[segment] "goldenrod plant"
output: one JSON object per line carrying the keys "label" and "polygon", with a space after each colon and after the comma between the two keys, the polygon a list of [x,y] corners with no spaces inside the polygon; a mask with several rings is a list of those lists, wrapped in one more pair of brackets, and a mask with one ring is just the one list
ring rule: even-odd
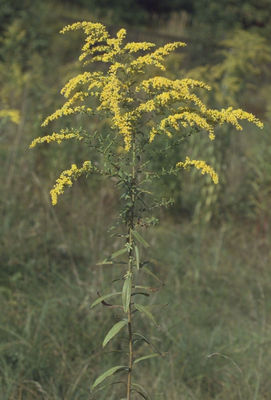
{"label": "goldenrod plant", "polygon": [[[76,140],[100,154],[93,160],[82,160],[82,167],[74,164],[60,175],[51,191],[52,204],[56,205],[65,188],[72,186],[73,182],[82,175],[99,174],[113,179],[119,191],[120,199],[119,222],[115,228],[116,234],[123,243],[117,251],[100,263],[122,268],[119,279],[113,282],[114,289],[102,294],[92,303],[91,308],[101,305],[116,306],[122,311],[123,317],[112,326],[103,338],[103,348],[126,328],[128,340],[128,348],[119,365],[112,366],[95,379],[92,388],[94,392],[117,373],[126,375],[126,379],[108,382],[123,384],[123,398],[130,400],[139,396],[148,399],[150,394],[134,378],[133,372],[140,363],[162,354],[143,333],[136,330],[136,322],[139,315],[156,325],[156,320],[145,301],[157,289],[144,285],[144,274],[148,275],[160,282],[148,261],[143,258],[143,249],[151,247],[142,234],[142,230],[156,223],[156,217],[150,213],[155,207],[167,205],[171,200],[153,199],[151,187],[162,176],[179,174],[183,170],[194,167],[204,174],[208,174],[214,183],[218,184],[218,176],[212,167],[202,160],[196,160],[189,158],[173,163],[167,153],[172,146],[179,146],[192,135],[208,135],[211,141],[215,139],[215,128],[225,123],[232,125],[238,130],[242,130],[240,120],[247,120],[262,129],[262,124],[253,114],[230,107],[221,110],[208,108],[197,94],[201,90],[210,90],[209,86],[199,80],[181,78],[176,80],[167,78],[166,57],[172,52],[186,45],[182,42],[170,43],[160,47],[148,42],[135,42],[125,43],[126,29],[120,29],[114,38],[110,36],[105,26],[100,23],[78,22],[63,28],[61,34],[81,29],[86,37],[79,58],[82,65],[82,73],[69,80],[61,91],[65,99],[63,106],[46,118],[42,125],[45,127],[50,123],[62,117],[72,117],[79,114],[87,120],[91,119],[100,120],[101,129],[95,132],[81,128],[70,128],[71,124],[57,132],[33,140],[30,146],[34,148],[37,144],[55,142],[59,144],[65,140]],[[145,341],[155,351],[145,355],[138,353],[137,345],[138,341]],[[155,167],[155,157],[167,158],[167,165],[159,170]]]}

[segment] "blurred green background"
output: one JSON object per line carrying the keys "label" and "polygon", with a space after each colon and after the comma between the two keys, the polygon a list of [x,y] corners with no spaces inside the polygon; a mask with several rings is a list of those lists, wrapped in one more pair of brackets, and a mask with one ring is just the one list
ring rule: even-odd
{"label": "blurred green background", "polygon": [[[147,232],[155,269],[165,283],[152,305],[153,312],[160,323],[159,329],[149,326],[146,321],[138,321],[140,328],[148,332],[153,342],[166,354],[162,360],[147,360],[136,373],[138,381],[150,389],[153,399],[188,400],[262,400],[271,398],[271,312],[271,249],[270,244],[271,224],[271,94],[271,24],[271,0],[155,0],[56,0],[52,1],[0,0],[0,134],[1,192],[0,291],[1,303],[0,326],[0,400],[83,400],[87,399],[114,400],[121,397],[121,390],[117,385],[94,396],[89,393],[90,384],[97,375],[120,358],[122,349],[113,342],[105,352],[100,349],[104,334],[119,316],[100,307],[90,311],[90,304],[119,273],[110,267],[101,268],[97,263],[119,245],[116,238],[112,239],[108,231],[118,213],[118,194],[112,183],[96,177],[80,181],[60,199],[59,205],[52,207],[49,201],[49,191],[61,171],[71,164],[85,159],[79,146],[65,145],[42,145],[31,151],[27,148],[32,140],[62,126],[62,121],[46,130],[40,128],[41,121],[62,103],[59,92],[65,81],[79,70],[77,59],[81,42],[80,34],[61,36],[57,34],[63,25],[80,20],[101,21],[114,33],[120,27],[127,27],[129,41],[147,40],[160,44],[181,39],[188,43],[187,48],[167,59],[170,76],[201,78],[213,87],[205,100],[211,106],[221,108],[231,105],[252,112],[265,123],[263,132],[247,124],[242,132],[232,132],[229,127],[218,130],[216,140],[212,142],[199,135],[193,137],[176,156],[177,162],[187,156],[204,159],[220,173],[220,183],[217,187],[196,172],[184,173],[178,177],[163,179],[159,188],[160,194],[166,193],[176,201],[174,207],[159,212],[160,225]],[[89,129],[99,129],[98,125],[90,120]]]}

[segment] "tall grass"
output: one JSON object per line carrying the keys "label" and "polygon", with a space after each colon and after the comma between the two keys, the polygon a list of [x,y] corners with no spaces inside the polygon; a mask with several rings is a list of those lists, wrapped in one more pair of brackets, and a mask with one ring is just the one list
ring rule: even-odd
{"label": "tall grass", "polygon": [[[151,339],[164,353],[163,361],[150,360],[145,362],[137,373],[137,379],[147,386],[152,384],[155,399],[267,399],[271,389],[269,360],[270,356],[269,336],[270,322],[270,278],[269,274],[270,250],[262,245],[260,238],[244,233],[243,227],[229,222],[214,229],[204,228],[197,234],[185,220],[175,225],[167,220],[152,235],[152,240],[158,249],[156,268],[166,280],[164,288],[159,295],[159,309],[164,308],[158,333],[154,327],[151,333]],[[71,249],[78,275],[78,283],[74,278],[69,258],[65,253],[47,254],[47,258],[36,259],[36,265],[25,266],[23,277],[10,281],[9,292],[1,291],[2,308],[0,329],[1,347],[1,387],[3,400],[61,399],[70,400],[90,398],[89,388],[90,376],[97,375],[97,364],[105,367],[118,357],[117,351],[124,351],[120,346],[114,353],[108,346],[106,361],[101,354],[100,339],[105,328],[109,328],[118,316],[104,310],[90,312],[89,305],[96,296],[95,287],[105,285],[109,275],[95,266],[95,244],[91,246],[88,238],[82,234],[80,246],[89,247],[89,254],[77,259],[76,251]],[[99,393],[100,399],[112,399],[119,394],[117,385],[110,393]],[[107,224],[103,216],[99,225],[104,237]],[[77,231],[76,227],[69,232],[76,237]],[[115,279],[113,271],[109,279]],[[159,310],[153,306],[153,313]],[[103,252],[106,244],[101,244]]]}

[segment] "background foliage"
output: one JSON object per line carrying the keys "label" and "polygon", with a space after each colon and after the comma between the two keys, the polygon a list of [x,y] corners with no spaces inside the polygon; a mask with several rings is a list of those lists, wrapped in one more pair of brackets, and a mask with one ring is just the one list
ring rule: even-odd
{"label": "background foliage", "polygon": [[[242,134],[222,129],[213,145],[199,137],[183,149],[183,154],[176,154],[177,161],[187,154],[194,158],[202,156],[219,171],[221,184],[218,188],[209,185],[208,179],[197,180],[191,173],[182,175],[179,181],[167,179],[156,190],[175,199],[175,207],[160,214],[161,225],[149,232],[149,240],[157,251],[152,261],[166,285],[156,300],[159,308],[160,332],[152,331],[152,338],[166,354],[163,365],[155,360],[146,361],[138,377],[147,387],[151,382],[155,390],[154,399],[267,399],[270,392],[270,347],[268,343],[270,332],[270,197],[271,183],[270,148],[270,26],[268,22],[271,6],[268,0],[229,2],[207,0],[173,1],[166,8],[163,1],[130,1],[129,7],[121,1],[15,1],[1,0],[0,91],[1,233],[0,252],[1,256],[0,289],[2,309],[0,320],[0,382],[4,400],[31,399],[88,399],[90,378],[97,375],[96,366],[118,357],[109,349],[106,357],[101,355],[100,331],[113,325],[112,315],[89,311],[89,305],[96,297],[96,287],[102,287],[115,278],[114,270],[104,271],[95,263],[119,246],[117,239],[112,242],[107,231],[115,218],[118,205],[115,185],[98,177],[80,181],[62,198],[60,207],[52,208],[49,203],[49,191],[63,167],[84,157],[78,148],[63,144],[61,151],[55,146],[33,152],[27,150],[33,138],[47,133],[40,128],[40,122],[60,104],[59,88],[77,71],[76,56],[79,52],[80,37],[64,38],[58,35],[59,29],[67,23],[82,19],[99,20],[109,25],[114,33],[123,23],[131,27],[130,40],[151,40],[162,43],[179,38],[189,43],[186,49],[169,58],[170,75],[199,77],[214,87],[207,100],[210,106],[238,105],[254,113],[266,123],[262,133],[250,126]],[[99,399],[113,399],[119,395],[116,387]],[[94,131],[100,128],[94,120],[87,128]],[[20,116],[19,122],[10,111]],[[161,153],[161,167],[165,160]]]}

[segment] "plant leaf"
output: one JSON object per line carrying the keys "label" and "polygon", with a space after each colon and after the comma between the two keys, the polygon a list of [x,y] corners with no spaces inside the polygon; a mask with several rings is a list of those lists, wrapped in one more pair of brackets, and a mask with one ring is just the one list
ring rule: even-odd
{"label": "plant leaf", "polygon": [[132,283],[131,274],[128,274],[125,279],[125,280],[122,291],[122,300],[124,312],[127,313],[128,311],[131,297]]}
{"label": "plant leaf", "polygon": [[102,296],[97,299],[91,304],[90,308],[92,308],[101,303],[105,300],[109,298],[114,296],[119,295],[122,293],[120,292],[116,292],[112,293]]}
{"label": "plant leaf", "polygon": [[113,259],[114,259],[121,255],[125,253],[127,253],[127,248],[123,248],[123,249],[118,250],[112,254],[110,254],[112,255],[106,258],[101,262],[97,263],[97,265],[102,265],[113,264],[112,258]]}
{"label": "plant leaf", "polygon": [[141,289],[145,290],[149,292],[155,292],[159,290],[161,288],[152,287],[148,287],[139,285],[135,285],[135,289]]}
{"label": "plant leaf", "polygon": [[105,337],[103,343],[103,347],[105,347],[110,340],[116,335],[117,335],[122,328],[126,325],[127,325],[127,320],[124,320],[117,322],[109,331]]}
{"label": "plant leaf", "polygon": [[140,312],[144,313],[157,327],[157,324],[151,312],[144,306],[140,304],[134,304],[135,308]]}
{"label": "plant leaf", "polygon": [[156,276],[158,275],[156,275],[145,266],[141,268],[143,269],[142,270],[147,274],[151,276],[158,281],[163,285],[165,284]]}
{"label": "plant leaf", "polygon": [[131,385],[133,390],[134,390],[142,397],[146,400],[150,400],[150,397],[146,391],[141,385],[135,383],[131,383],[133,384]]}
{"label": "plant leaf", "polygon": [[138,248],[135,244],[135,251],[136,265],[138,271],[140,267],[140,263],[139,252]]}
{"label": "plant leaf", "polygon": [[134,230],[131,231],[135,239],[139,242],[146,248],[150,247],[150,246],[146,240],[139,234],[140,233]]}
{"label": "plant leaf", "polygon": [[135,332],[134,334],[133,332],[133,336],[138,336],[144,341],[148,344],[151,345],[150,341],[148,340],[150,339],[148,339],[143,335],[139,333]]}
{"label": "plant leaf", "polygon": [[157,353],[154,353],[144,356],[141,357],[136,359],[134,362],[134,364],[135,364],[144,360],[145,360],[159,356],[159,354]]}
{"label": "plant leaf", "polygon": [[127,253],[127,248],[122,248],[124,249],[121,249],[113,253],[110,258],[114,259],[115,258],[123,254]]}
{"label": "plant leaf", "polygon": [[106,371],[97,378],[93,384],[91,388],[93,389],[101,383],[108,377],[112,375],[116,372],[120,370],[126,369],[128,367],[122,366],[115,366]]}

